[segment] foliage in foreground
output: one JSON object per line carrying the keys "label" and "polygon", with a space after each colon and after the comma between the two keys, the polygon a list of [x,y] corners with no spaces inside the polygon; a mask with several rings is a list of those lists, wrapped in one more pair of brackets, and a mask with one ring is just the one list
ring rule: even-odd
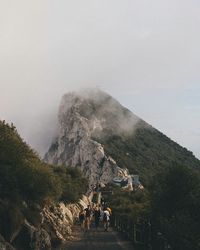
{"label": "foliage in foreground", "polygon": [[115,213],[125,216],[131,219],[136,223],[139,221],[150,221],[152,226],[152,234],[151,236],[153,249],[157,249],[157,233],[160,232],[167,241],[173,250],[197,250],[200,246],[200,216],[199,212],[200,208],[200,174],[195,170],[182,166],[176,165],[166,171],[162,171],[153,178],[150,183],[149,190],[143,191],[139,190],[128,193],[117,189],[114,192],[113,196],[110,197],[109,201]]}
{"label": "foliage in foreground", "polygon": [[200,216],[199,212],[200,206],[200,176],[197,172],[192,170],[185,167],[176,166],[164,173],[159,174],[155,180],[152,184],[151,190],[152,198],[152,222],[155,228],[163,233],[175,250],[182,250],[199,249],[200,245],[200,226]]}
{"label": "foliage in foreground", "polygon": [[19,228],[25,217],[31,220],[31,219],[35,218],[35,220],[31,221],[34,224],[40,223],[40,218],[39,214],[43,206],[50,201],[56,202],[60,201],[69,202],[76,202],[85,191],[87,186],[87,182],[81,175],[81,173],[77,170],[64,167],[58,167],[50,166],[41,161],[36,153],[22,140],[14,126],[5,123],[4,121],[0,121],[0,233],[9,241],[13,232],[18,228]]}

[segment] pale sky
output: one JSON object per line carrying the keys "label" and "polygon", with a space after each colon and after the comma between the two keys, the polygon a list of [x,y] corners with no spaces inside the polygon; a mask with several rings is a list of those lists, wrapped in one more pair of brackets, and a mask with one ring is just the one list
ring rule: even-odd
{"label": "pale sky", "polygon": [[172,139],[190,150],[200,159],[200,0],[72,0],[0,0],[0,119],[4,119],[9,122],[13,122],[24,139],[42,155],[47,149],[51,141],[55,129],[57,109],[62,95],[67,92],[82,87],[97,86],[111,95],[137,115]]}

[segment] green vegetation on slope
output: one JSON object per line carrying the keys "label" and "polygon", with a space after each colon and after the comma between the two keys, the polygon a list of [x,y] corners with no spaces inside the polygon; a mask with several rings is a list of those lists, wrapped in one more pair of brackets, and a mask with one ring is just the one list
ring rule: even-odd
{"label": "green vegetation on slope", "polygon": [[54,173],[59,179],[62,190],[59,200],[61,201],[70,202],[76,202],[80,199],[83,194],[85,194],[88,186],[88,182],[87,182],[86,178],[84,178],[79,170],[75,168],[67,168],[64,166],[54,166],[53,169]]}
{"label": "green vegetation on slope", "polygon": [[82,177],[80,172],[76,169],[67,168],[62,166],[58,167],[50,166],[41,161],[37,155],[20,137],[15,127],[4,122],[0,121],[0,232],[8,241],[17,228],[19,228],[25,217],[28,218],[29,221],[34,224],[40,223],[40,218],[39,214],[45,203],[51,201],[55,202],[59,201],[70,202],[76,202],[86,190],[87,186],[86,180]]}
{"label": "green vegetation on slope", "polygon": [[[113,214],[121,218],[123,222],[132,221],[136,224],[142,225],[140,229],[144,230],[145,225],[150,225],[150,236],[146,231],[140,231],[143,239],[147,239],[152,248],[150,249],[166,249],[160,245],[162,245],[164,241],[172,247],[169,249],[178,250],[199,250],[200,228],[200,216],[199,212],[200,206],[200,174],[193,169],[178,165],[175,164],[172,168],[160,172],[156,174],[154,179],[149,184],[149,188],[144,190],[135,190],[132,192],[125,192],[118,188],[114,187],[111,195],[106,200],[112,208]],[[162,242],[158,235],[161,235],[164,240]],[[145,247],[139,249],[146,249]]]}
{"label": "green vegetation on slope", "polygon": [[146,190],[135,190],[132,192],[126,192],[120,189],[116,188],[115,188],[112,196],[110,196],[110,200],[109,201],[110,205],[113,209],[114,213],[127,216],[136,223],[139,218],[141,218],[145,219],[149,218],[150,212],[150,201],[149,192]]}
{"label": "green vegetation on slope", "polygon": [[124,192],[115,188],[113,194],[108,201],[113,209],[114,214],[120,214],[121,218],[125,218],[136,223],[141,222],[145,224],[151,222],[151,244],[153,249],[159,249],[159,239],[157,233],[160,232],[174,250],[182,250],[199,249],[200,229],[199,230],[200,220],[199,212],[200,206],[200,161],[194,157],[192,153],[171,140],[167,137],[155,129],[144,124],[141,127],[138,123],[138,127],[135,133],[122,133],[118,134],[114,133],[110,130],[104,130],[100,134],[96,134],[94,139],[102,143],[107,154],[112,156],[120,167],[128,168],[131,174],[139,174],[141,180],[145,187],[145,191],[139,190],[135,190],[132,192]]}
{"label": "green vegetation on slope", "polygon": [[35,152],[21,139],[14,126],[10,126],[0,121],[0,186],[1,184],[0,195],[1,199],[13,200],[20,201],[35,201],[41,203],[45,198],[49,198],[58,197],[61,191],[58,181],[54,175],[52,170],[42,163]]}
{"label": "green vegetation on slope", "polygon": [[199,249],[200,229],[200,216],[199,212],[200,206],[200,174],[193,170],[186,167],[176,165],[165,173],[161,173],[158,175],[156,177],[150,188],[151,196],[151,211],[152,209],[151,217],[152,223],[155,230],[159,230],[168,240],[170,244],[174,250],[189,250],[191,249],[195,250]]}
{"label": "green vegetation on slope", "polygon": [[138,127],[134,133],[124,133],[118,134],[111,132],[113,131],[105,130],[93,138],[98,141],[103,145],[107,155],[111,155],[120,167],[129,169],[131,174],[139,174],[142,182],[145,186],[148,185],[149,181],[155,174],[161,170],[168,169],[172,167],[175,164],[186,166],[190,168],[200,169],[200,161],[194,157],[192,153],[171,140],[163,134],[157,130],[151,127],[146,125],[145,127],[142,122],[136,126]]}

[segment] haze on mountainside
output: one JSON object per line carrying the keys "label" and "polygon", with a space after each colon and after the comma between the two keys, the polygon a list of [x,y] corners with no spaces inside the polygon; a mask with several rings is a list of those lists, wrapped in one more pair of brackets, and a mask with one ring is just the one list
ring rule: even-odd
{"label": "haze on mountainside", "polygon": [[45,157],[45,161],[51,164],[63,165],[81,168],[81,170],[89,180],[91,185],[95,185],[99,181],[106,183],[111,181],[117,174],[119,168],[128,168],[131,174],[139,174],[146,185],[151,177],[160,170],[170,168],[175,164],[186,166],[199,170],[200,163],[191,152],[171,140],[166,136],[124,107],[116,100],[106,93],[97,89],[88,89],[81,91],[66,93],[61,100],[58,117],[59,129]]}

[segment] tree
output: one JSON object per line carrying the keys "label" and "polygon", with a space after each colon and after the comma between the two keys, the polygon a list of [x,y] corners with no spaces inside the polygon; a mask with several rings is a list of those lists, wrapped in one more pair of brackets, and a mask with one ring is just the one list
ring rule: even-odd
{"label": "tree", "polygon": [[153,183],[151,187],[152,199],[152,220],[156,231],[161,231],[169,241],[174,250],[188,250],[192,249],[194,250],[199,249],[200,229],[200,217],[199,213],[200,205],[200,177],[198,172],[183,166],[174,166],[174,167],[165,172],[161,173],[155,177]]}

